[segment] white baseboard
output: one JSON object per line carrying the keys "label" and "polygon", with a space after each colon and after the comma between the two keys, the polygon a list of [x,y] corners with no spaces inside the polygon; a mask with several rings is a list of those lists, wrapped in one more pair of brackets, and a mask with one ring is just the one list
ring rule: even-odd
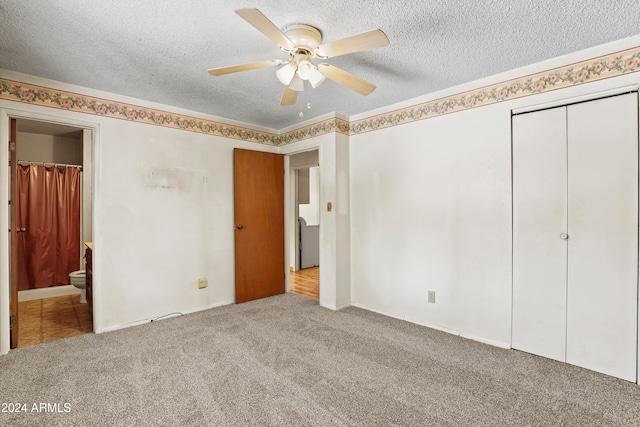
{"label": "white baseboard", "polygon": [[511,348],[510,344],[499,341],[491,340],[471,335],[463,334],[458,331],[432,324],[410,320],[400,316],[372,309],[364,305],[351,302],[353,307],[354,306],[365,310],[374,312],[385,316],[394,318],[416,324],[422,326],[441,331],[464,338],[469,339],[489,345],[501,348],[507,349]]}
{"label": "white baseboard", "polygon": [[50,287],[38,289],[32,289],[20,291],[18,293],[18,301],[20,302],[54,297],[69,295],[80,294],[81,290],[77,288],[72,285],[64,285],[62,286]]}
{"label": "white baseboard", "polygon": [[[95,329],[95,333],[101,333],[114,331],[144,324],[152,322],[152,318],[147,319],[137,320],[129,323],[113,325],[98,329]],[[224,301],[226,302],[213,303],[204,308],[188,311],[181,311],[180,313],[184,315],[206,310],[231,304],[235,304],[235,301]],[[168,319],[175,316],[167,316],[166,319]]]}
{"label": "white baseboard", "polygon": [[322,304],[324,303],[320,302],[319,305],[324,308],[334,311],[336,311],[338,310],[336,306],[334,305]]}
{"label": "white baseboard", "polygon": [[[231,300],[233,301],[228,301],[215,303],[207,305],[206,309],[209,309],[223,306],[235,304],[235,300]],[[199,310],[198,310],[196,311],[201,311]]]}
{"label": "white baseboard", "polygon": [[478,342],[496,347],[506,349],[511,349],[511,345],[510,344],[499,341],[487,339],[480,337],[479,337],[472,335],[461,334],[460,336],[464,338],[470,339]]}
{"label": "white baseboard", "polygon": [[455,330],[433,324],[406,319],[406,318],[399,315],[394,314],[370,308],[364,305],[357,303],[352,302],[352,306],[357,307],[362,309],[380,314],[386,316],[405,321],[422,326],[441,331],[448,333],[453,335],[460,336],[460,332]]}

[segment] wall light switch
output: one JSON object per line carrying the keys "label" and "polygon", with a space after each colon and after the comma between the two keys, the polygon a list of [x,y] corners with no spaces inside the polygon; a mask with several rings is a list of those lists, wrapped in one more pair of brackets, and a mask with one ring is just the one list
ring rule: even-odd
{"label": "wall light switch", "polygon": [[328,202],[327,205],[327,211],[330,212],[332,211],[332,202]]}
{"label": "wall light switch", "polygon": [[203,289],[206,288],[208,283],[206,278],[199,278],[198,281],[198,287],[199,289]]}

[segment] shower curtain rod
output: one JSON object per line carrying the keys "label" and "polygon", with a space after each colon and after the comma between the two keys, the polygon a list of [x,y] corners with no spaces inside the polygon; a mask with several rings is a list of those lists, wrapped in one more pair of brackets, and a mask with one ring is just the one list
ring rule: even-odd
{"label": "shower curtain rod", "polygon": [[19,161],[16,163],[24,165],[41,165],[47,167],[76,167],[82,170],[82,166],[80,165],[65,164],[57,163],[41,162],[23,161]]}

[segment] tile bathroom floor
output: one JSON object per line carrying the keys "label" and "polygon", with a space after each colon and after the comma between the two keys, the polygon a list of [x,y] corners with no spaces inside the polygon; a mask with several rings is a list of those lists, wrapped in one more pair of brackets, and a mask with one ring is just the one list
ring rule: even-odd
{"label": "tile bathroom floor", "polygon": [[78,294],[27,301],[18,302],[18,349],[32,345],[92,332],[92,320],[89,304],[80,304]]}

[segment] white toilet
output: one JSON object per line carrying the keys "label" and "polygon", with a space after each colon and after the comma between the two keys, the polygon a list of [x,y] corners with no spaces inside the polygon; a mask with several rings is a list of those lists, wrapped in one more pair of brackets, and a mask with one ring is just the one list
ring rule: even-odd
{"label": "white toilet", "polygon": [[77,288],[81,290],[80,299],[80,303],[86,303],[86,285],[85,270],[80,270],[69,273],[70,283]]}

